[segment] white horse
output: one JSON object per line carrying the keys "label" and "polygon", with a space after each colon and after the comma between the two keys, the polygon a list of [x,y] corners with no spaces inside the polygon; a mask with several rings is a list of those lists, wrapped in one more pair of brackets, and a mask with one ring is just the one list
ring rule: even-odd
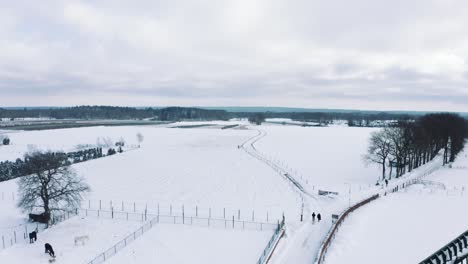
{"label": "white horse", "polygon": [[84,245],[85,245],[85,244],[89,239],[90,238],[86,235],[82,236],[78,236],[74,238],[74,240],[75,246],[79,244]]}

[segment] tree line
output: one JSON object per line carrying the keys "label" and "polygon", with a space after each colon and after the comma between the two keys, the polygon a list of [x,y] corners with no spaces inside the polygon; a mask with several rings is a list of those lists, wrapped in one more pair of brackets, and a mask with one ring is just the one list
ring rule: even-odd
{"label": "tree line", "polygon": [[[382,169],[382,179],[392,178],[392,176],[399,177],[405,173],[425,164],[433,159],[440,153],[442,154],[443,165],[454,161],[456,157],[464,148],[465,140],[468,136],[468,125],[467,120],[456,114],[446,113],[436,113],[422,116],[413,121],[400,121],[396,126],[384,128],[371,134],[368,150],[365,159],[367,162],[379,164]],[[389,172],[387,175],[387,168]]]}
{"label": "tree line", "polygon": [[335,120],[348,120],[348,124],[358,126],[366,126],[377,120],[413,120],[418,116],[414,114],[410,114],[386,112],[347,111],[301,112],[230,112],[223,110],[216,110],[199,108],[187,107],[145,108],[119,107],[105,106],[76,106],[78,107],[50,108],[0,109],[0,118],[6,119],[25,118],[42,118],[65,119],[114,119],[118,120],[129,119],[147,119],[165,121],[198,120],[227,120],[233,118],[246,118],[254,120],[261,116],[264,118],[289,118],[293,120],[315,122],[327,124]]}
{"label": "tree line", "polygon": [[[47,156],[48,155],[52,157],[56,160],[60,160],[62,166],[68,166],[75,163],[83,162],[89,160],[100,158],[104,156],[102,148],[92,148],[73,152],[64,153],[66,152],[48,152]],[[15,162],[9,161],[0,162],[0,182],[16,178],[27,175],[31,169],[32,164],[31,155],[27,154],[24,159],[17,158]],[[108,155],[112,155],[116,153],[116,152],[113,148],[109,148],[107,154]],[[39,158],[39,154],[33,155],[37,158]]]}

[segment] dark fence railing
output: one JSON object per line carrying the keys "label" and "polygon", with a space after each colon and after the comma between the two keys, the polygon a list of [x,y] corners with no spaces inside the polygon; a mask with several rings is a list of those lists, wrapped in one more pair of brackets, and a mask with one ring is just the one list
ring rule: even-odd
{"label": "dark fence railing", "polygon": [[266,247],[262,252],[262,254],[257,262],[257,264],[263,264],[268,263],[268,262],[272,255],[281,238],[282,238],[285,232],[285,220],[283,219],[277,226],[273,235],[269,241]]}
{"label": "dark fence railing", "polygon": [[468,263],[468,254],[464,254],[468,248],[468,230],[455,239],[427,258],[419,264],[435,264],[456,263],[454,264],[463,263]]}
{"label": "dark fence railing", "polygon": [[344,221],[344,220],[350,213],[363,206],[378,198],[380,194],[376,194],[371,197],[360,202],[349,208],[342,214],[340,216],[333,226],[331,230],[328,234],[320,250],[317,261],[316,263],[321,264],[324,262],[326,253],[331,244],[331,243],[337,232],[339,227]]}

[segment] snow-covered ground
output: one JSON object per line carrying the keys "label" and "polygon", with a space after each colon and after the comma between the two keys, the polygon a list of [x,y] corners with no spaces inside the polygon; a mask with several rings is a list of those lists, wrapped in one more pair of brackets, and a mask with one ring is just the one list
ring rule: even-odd
{"label": "snow-covered ground", "polygon": [[284,164],[295,172],[309,190],[321,188],[321,189],[344,192],[348,192],[350,184],[353,191],[359,191],[376,183],[381,172],[378,167],[372,165],[366,166],[361,157],[366,153],[370,134],[376,128],[355,128],[343,126],[317,127],[303,127],[272,125],[266,125],[259,128],[266,132],[266,136],[255,144],[257,149],[272,159]]}
{"label": "snow-covered ground", "polygon": [[[361,158],[366,151],[370,133],[376,129],[369,128],[350,128],[345,126],[313,127],[286,126],[278,125],[246,126],[245,120],[224,122],[183,122],[166,125],[138,127],[99,127],[20,132],[7,132],[13,145],[0,148],[0,160],[15,160],[32,148],[73,151],[79,145],[96,145],[99,138],[109,138],[113,141],[123,138],[128,144],[137,145],[136,133],[141,133],[144,137],[141,147],[121,154],[73,165],[79,174],[85,177],[92,190],[84,202],[85,207],[90,200],[94,209],[100,199],[107,209],[111,204],[118,209],[123,201],[127,211],[135,201],[139,210],[144,206],[155,212],[157,203],[166,213],[170,204],[175,212],[180,212],[184,208],[193,215],[195,210],[206,217],[209,208],[218,217],[225,211],[228,218],[235,216],[240,209],[242,219],[249,219],[255,214],[255,220],[264,221],[268,212],[269,221],[275,221],[285,212],[287,227],[286,236],[282,239],[272,260],[275,264],[298,263],[311,263],[314,259],[321,242],[331,225],[331,214],[340,212],[348,206],[349,190],[352,203],[375,190],[375,184],[381,173],[377,167],[366,167]],[[223,244],[216,243],[220,239],[227,240],[232,236],[231,247],[244,251],[243,247],[262,248],[266,246],[261,237],[242,242],[249,233],[224,232],[205,229],[183,227],[174,237],[188,237],[180,243],[194,243],[192,235],[204,237],[194,247],[206,263],[220,263],[205,259],[204,248],[217,249]],[[145,235],[139,240],[123,254],[122,260],[117,256],[112,260],[135,263],[146,256],[163,256],[171,259],[177,239],[163,241],[147,235],[160,232],[165,236],[172,236],[171,226],[167,232],[156,229]],[[249,148],[261,153],[266,159],[286,169],[303,185],[308,194],[302,194],[285,178],[263,162],[249,155],[239,145],[258,134],[260,129],[266,134]],[[0,214],[0,226],[24,222],[24,218],[14,209],[8,219]],[[234,249],[229,256],[223,253],[224,257],[234,260],[238,257],[243,257],[237,263],[250,263],[252,256],[259,253],[255,249],[240,256]],[[16,195],[16,181],[0,182],[0,192],[4,192],[5,196]],[[320,197],[316,194],[318,189],[338,191],[340,196]],[[311,211],[323,213],[323,221],[312,226]],[[212,126],[186,129],[170,128],[177,126],[187,126],[208,123]],[[222,125],[241,124],[238,128],[221,130]],[[138,243],[155,243],[154,249],[140,247]],[[187,253],[180,253],[175,263],[183,263]],[[303,202],[304,206],[304,222],[299,221]],[[13,208],[11,204],[4,208]],[[98,248],[101,252],[107,248]],[[19,252],[10,251],[13,255]]]}
{"label": "snow-covered ground", "polygon": [[[136,135],[139,131],[145,137],[140,148],[117,155],[73,165],[79,174],[85,177],[93,191],[85,198],[94,202],[101,200],[107,205],[110,200],[119,205],[121,201],[153,204],[159,203],[162,209],[172,205],[175,212],[183,206],[194,215],[195,208],[199,208],[199,214],[206,215],[209,207],[218,217],[225,207],[226,216],[230,218],[240,210],[242,219],[250,219],[254,213],[256,220],[265,219],[268,211],[270,221],[280,218],[282,214],[299,216],[300,199],[281,178],[276,175],[267,167],[245,154],[237,145],[256,134],[254,130],[201,128],[195,129],[178,129],[159,126],[152,127],[97,127],[9,133],[13,145],[0,149],[0,157],[13,160],[27,152],[29,144],[33,143],[38,149],[65,150],[74,148],[79,144],[96,144],[97,138],[110,138],[117,141],[121,136],[129,144],[137,144]],[[262,248],[245,254],[247,258],[258,258],[266,244],[254,238],[251,242],[233,241],[234,246],[256,243],[255,247]],[[0,183],[0,191],[6,195],[16,195],[16,180]],[[25,222],[25,218],[16,210],[11,210],[13,215],[4,220],[6,225]],[[204,235],[204,239],[198,241],[199,247],[210,247],[217,242],[210,239],[217,236]],[[7,249],[13,256],[20,252]],[[232,252],[231,258],[238,256],[238,252]],[[10,201],[9,208],[13,208],[14,201]],[[97,245],[98,250],[102,251],[106,249]],[[239,237],[234,234],[233,239]]]}
{"label": "snow-covered ground", "polygon": [[[44,244],[48,243],[53,246],[58,263],[86,263],[106,249],[110,247],[138,228],[142,222],[121,220],[121,221],[90,217],[88,218],[76,216],[45,231],[39,233],[37,241],[33,244],[29,244],[29,241],[23,241],[13,246],[0,251],[0,257],[1,263],[17,264],[28,263],[34,264],[49,263],[50,257],[44,253]],[[74,238],[79,236],[88,236],[89,240],[83,245],[75,245]]]}
{"label": "snow-covered ground", "polygon": [[360,209],[347,218],[338,233],[327,255],[326,263],[370,263],[399,263],[403,264],[418,263],[467,230],[468,214],[465,209],[468,202],[468,194],[463,186],[468,186],[468,167],[468,152],[465,150],[452,165],[441,168],[425,178],[422,182],[396,193],[390,194]]}
{"label": "snow-covered ground", "polygon": [[212,263],[224,263],[228,264],[249,263],[255,263],[258,259],[272,235],[272,231],[239,230],[199,227],[182,225],[160,224],[155,226],[142,237],[131,244],[117,255],[109,260],[108,263],[113,264],[154,263],[176,264],[183,263],[199,264]]}

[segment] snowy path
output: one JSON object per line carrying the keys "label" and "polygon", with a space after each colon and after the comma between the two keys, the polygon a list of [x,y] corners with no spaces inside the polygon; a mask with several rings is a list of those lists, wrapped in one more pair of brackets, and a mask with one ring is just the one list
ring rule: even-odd
{"label": "snowy path", "polygon": [[299,219],[286,219],[287,227],[287,236],[281,240],[277,249],[270,261],[272,263],[310,263],[315,257],[319,249],[321,240],[326,234],[331,224],[330,219],[325,219],[320,223],[312,223],[310,215],[313,209],[322,207],[318,196],[307,191],[299,181],[292,176],[292,171],[277,162],[268,158],[254,146],[255,144],[267,136],[266,132],[258,129],[258,134],[249,139],[242,144],[241,148],[249,155],[268,166],[288,182],[291,186],[293,191],[301,196],[301,204],[303,211],[303,223]]}
{"label": "snowy path", "polygon": [[271,160],[266,157],[260,152],[259,152],[255,146],[255,143],[259,141],[263,138],[267,136],[266,132],[262,130],[257,130],[258,134],[244,142],[241,146],[243,150],[251,156],[260,161],[264,163],[270,167],[279,174],[293,184],[296,189],[301,193],[309,196],[316,199],[316,196],[310,193],[303,187],[301,183],[292,176],[288,169],[284,168],[281,164],[276,163],[275,161]]}
{"label": "snowy path", "polygon": [[[338,199],[329,199],[326,197],[318,197],[317,195],[309,193],[297,179],[292,176],[292,169],[277,162],[258,150],[255,144],[267,137],[267,132],[262,130],[257,130],[258,134],[244,142],[241,146],[247,154],[267,165],[282,177],[289,181],[295,190],[301,197],[304,209],[304,222],[301,222],[296,219],[287,219],[287,226],[288,236],[282,240],[271,262],[280,264],[287,263],[309,263],[314,261],[323,240],[332,226],[331,219],[327,217],[319,224],[312,225],[309,215],[313,208],[319,209],[322,215],[329,216],[333,213],[339,213],[347,208],[348,203],[343,203],[345,196],[339,196]],[[440,167],[436,160],[398,179],[392,180],[386,188],[375,186],[360,191],[354,194],[353,203],[349,196],[349,204],[353,204],[378,193],[382,195],[391,191],[395,187],[416,178],[422,177],[430,174]]]}
{"label": "snowy path", "polygon": [[[454,182],[460,183],[460,175],[464,172],[443,167],[440,155],[430,162],[398,179],[392,180],[387,187],[377,191],[382,197],[352,214],[343,224],[330,248],[325,262],[330,264],[346,262],[367,264],[368,263],[400,263],[404,264],[417,263],[434,252],[446,243],[466,230],[466,224],[468,216],[465,211],[458,209],[464,207],[468,202],[467,197],[463,195],[464,189],[459,187],[454,187],[452,193],[444,186]],[[396,186],[400,186],[400,191],[394,193],[390,191]],[[459,157],[455,164],[466,161],[466,154],[464,159]],[[422,179],[411,185],[407,182],[414,179]],[[401,188],[403,182],[407,188]],[[468,183],[465,176],[464,184]]]}

